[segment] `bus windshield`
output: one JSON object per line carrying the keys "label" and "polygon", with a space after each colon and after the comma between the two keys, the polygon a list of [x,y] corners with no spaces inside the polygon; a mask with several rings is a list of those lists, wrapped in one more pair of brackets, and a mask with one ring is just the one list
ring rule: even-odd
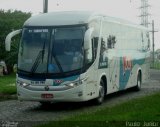
{"label": "bus windshield", "polygon": [[85,31],[85,27],[73,27],[45,28],[36,28],[32,27],[30,28],[24,28],[22,33],[22,37],[19,50],[18,66],[18,70],[20,70],[31,73],[50,73],[50,74],[54,73],[59,73],[68,72],[80,69],[83,67],[84,60],[82,47],[83,45],[84,35]]}

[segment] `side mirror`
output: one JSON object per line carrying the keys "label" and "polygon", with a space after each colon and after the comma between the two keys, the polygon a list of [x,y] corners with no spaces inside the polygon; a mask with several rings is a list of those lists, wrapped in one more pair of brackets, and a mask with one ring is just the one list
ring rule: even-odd
{"label": "side mirror", "polygon": [[87,50],[91,48],[91,36],[93,32],[94,29],[93,28],[89,28],[86,32],[84,36],[84,49]]}
{"label": "side mirror", "polygon": [[20,33],[21,33],[22,29],[18,30],[12,32],[8,34],[5,40],[5,47],[6,51],[10,51],[11,43],[11,39],[16,35]]}

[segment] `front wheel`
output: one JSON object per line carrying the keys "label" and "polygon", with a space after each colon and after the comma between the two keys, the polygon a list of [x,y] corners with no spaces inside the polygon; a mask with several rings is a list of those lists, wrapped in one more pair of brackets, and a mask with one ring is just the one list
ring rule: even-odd
{"label": "front wheel", "polygon": [[135,88],[136,91],[140,91],[141,89],[141,85],[142,81],[141,83],[141,77],[140,73],[138,73],[137,80],[137,84]]}
{"label": "front wheel", "polygon": [[102,104],[104,100],[105,94],[105,89],[103,80],[101,78],[100,85],[99,94],[98,98],[95,99],[95,103],[98,105]]}

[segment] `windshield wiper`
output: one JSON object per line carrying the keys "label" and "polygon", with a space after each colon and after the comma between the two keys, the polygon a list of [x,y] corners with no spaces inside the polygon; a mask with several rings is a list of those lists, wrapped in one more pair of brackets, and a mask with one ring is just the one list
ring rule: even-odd
{"label": "windshield wiper", "polygon": [[31,69],[31,73],[34,73],[38,67],[40,63],[41,58],[42,60],[42,64],[43,62],[45,51],[45,40],[43,44],[43,49],[39,51],[39,52],[33,65]]}
{"label": "windshield wiper", "polygon": [[64,73],[61,65],[54,53],[52,54],[57,65],[59,69],[62,74]]}

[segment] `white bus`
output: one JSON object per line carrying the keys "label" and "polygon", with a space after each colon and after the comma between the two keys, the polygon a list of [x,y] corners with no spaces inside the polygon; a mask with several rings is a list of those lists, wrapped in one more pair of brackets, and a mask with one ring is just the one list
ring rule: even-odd
{"label": "white bus", "polygon": [[24,101],[38,101],[42,103],[51,102],[69,101],[72,102],[86,101],[94,99],[97,104],[101,104],[104,100],[104,96],[108,94],[133,87],[139,91],[141,87],[141,84],[149,79],[150,53],[150,46],[149,31],[144,27],[130,23],[130,22],[91,12],[77,11],[70,11],[66,12],[55,12],[43,14],[29,18],[24,24],[23,29],[11,32],[6,38],[6,50],[10,51],[11,38],[17,34],[21,33],[22,34],[19,48],[17,78],[17,91],[18,99]]}

